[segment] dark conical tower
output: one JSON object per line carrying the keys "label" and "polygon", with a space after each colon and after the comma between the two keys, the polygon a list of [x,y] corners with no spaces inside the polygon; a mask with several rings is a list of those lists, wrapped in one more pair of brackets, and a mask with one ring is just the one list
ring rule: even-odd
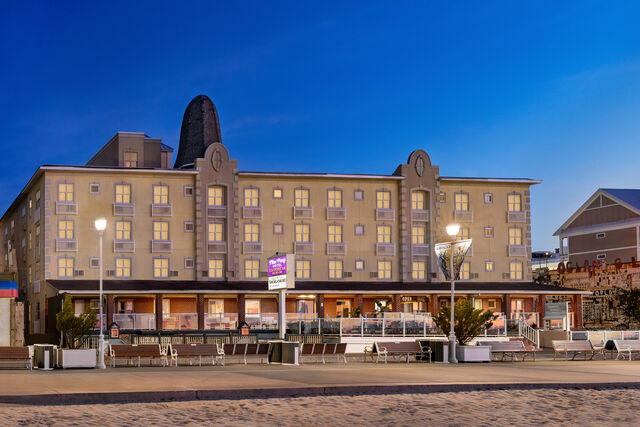
{"label": "dark conical tower", "polygon": [[211,143],[222,143],[218,116],[216,108],[212,101],[205,95],[199,95],[190,102],[185,111],[182,123],[178,153],[175,161],[174,168],[179,168],[183,166],[193,164],[196,158],[203,158],[206,149]]}

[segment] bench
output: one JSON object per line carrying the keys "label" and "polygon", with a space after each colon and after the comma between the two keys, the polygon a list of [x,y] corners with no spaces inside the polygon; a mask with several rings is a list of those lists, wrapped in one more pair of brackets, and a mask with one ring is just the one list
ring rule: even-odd
{"label": "bench", "polygon": [[502,356],[500,360],[503,361],[506,356],[510,356],[512,362],[517,360],[517,354],[522,354],[522,361],[524,361],[529,354],[533,354],[533,361],[536,361],[536,349],[527,349],[523,341],[505,341],[499,342],[495,341],[483,342],[478,342],[477,345],[487,346],[491,346],[491,355],[500,355]]}
{"label": "bench", "polygon": [[0,363],[11,363],[20,362],[25,364],[31,371],[33,367],[33,363],[29,347],[20,347],[0,346]]}
{"label": "bench", "polygon": [[247,358],[255,358],[260,360],[264,359],[268,363],[268,358],[269,344],[267,343],[252,344],[242,343],[238,343],[234,344],[224,344],[223,350],[224,356],[224,360],[231,358],[236,357],[244,362],[244,364],[247,364]]}
{"label": "bench", "polygon": [[430,364],[432,360],[432,352],[429,346],[420,344],[419,342],[413,341],[406,342],[374,342],[371,347],[365,347],[365,361],[368,354],[373,361],[373,355],[376,354],[376,364],[382,359],[387,363],[388,357],[393,356],[397,361],[399,357],[406,356],[406,362],[409,363],[410,356],[414,356],[418,361],[418,355],[423,356],[427,356]]}
{"label": "bench", "polygon": [[119,358],[133,361],[137,359],[137,366],[140,367],[141,359],[149,359],[150,365],[151,365],[154,359],[160,359],[162,363],[162,366],[166,366],[167,362],[167,358],[166,353],[161,350],[161,346],[158,344],[110,344],[110,355],[112,364],[112,368],[116,366],[116,360]]}
{"label": "bench", "polygon": [[640,340],[613,340],[617,351],[617,355],[616,359],[624,358],[626,354],[627,358],[628,356],[628,360],[632,360],[633,353],[640,353]]}
{"label": "bench", "polygon": [[170,347],[170,353],[171,361],[175,361],[175,366],[178,367],[178,358],[185,358],[190,359],[191,362],[197,358],[199,362],[199,366],[202,366],[202,358],[210,357],[213,365],[215,365],[218,361],[224,366],[224,353],[221,352],[217,344],[205,344],[193,343],[191,344],[172,344]]}
{"label": "bench", "polygon": [[598,349],[594,349],[590,341],[586,340],[573,341],[561,340],[553,340],[552,344],[554,351],[554,361],[557,355],[561,353],[565,354],[567,361],[568,359],[569,353],[573,353],[572,361],[579,354],[583,354],[585,361],[590,354],[590,359],[591,361],[596,353],[602,351]]}
{"label": "bench", "polygon": [[321,360],[323,364],[325,363],[328,358],[335,356],[337,361],[344,361],[345,365],[347,363],[346,354],[346,343],[306,343],[302,345],[299,353],[300,359],[300,363],[304,363],[304,357],[311,359],[316,358]]}

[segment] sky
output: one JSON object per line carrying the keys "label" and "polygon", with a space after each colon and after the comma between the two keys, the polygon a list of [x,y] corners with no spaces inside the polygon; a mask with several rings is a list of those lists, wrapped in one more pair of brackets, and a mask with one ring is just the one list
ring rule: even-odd
{"label": "sky", "polygon": [[0,211],[5,211],[40,164],[83,164],[118,131],[144,132],[177,149],[182,116],[189,101],[199,93],[211,97],[219,112],[223,142],[241,170],[391,174],[417,148],[425,149],[443,176],[534,178],[544,181],[531,190],[533,250],[548,250],[559,246],[553,232],[599,188],[640,188],[640,2],[550,1],[527,2],[345,1],[142,2],[65,2],[1,2],[0,8]]}

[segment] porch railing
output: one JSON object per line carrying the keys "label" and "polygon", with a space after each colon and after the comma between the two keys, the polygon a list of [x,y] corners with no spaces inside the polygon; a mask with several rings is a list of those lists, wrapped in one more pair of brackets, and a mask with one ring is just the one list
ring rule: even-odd
{"label": "porch railing", "polygon": [[168,330],[183,330],[198,329],[198,313],[168,313],[163,315],[163,329]]}
{"label": "porch railing", "polygon": [[570,331],[570,338],[572,341],[585,340],[589,340],[593,343],[603,344],[610,340],[640,340],[640,331],[636,330],[622,330],[618,331],[608,330],[586,330],[584,331]]}
{"label": "porch railing", "polygon": [[124,314],[113,314],[113,321],[118,325],[120,329],[145,330],[151,330],[156,329],[156,317],[154,313],[128,313]]}
{"label": "porch railing", "polygon": [[253,328],[268,329],[273,329],[278,327],[278,313],[262,313],[258,314],[245,314],[245,321],[249,326]]}
{"label": "porch railing", "polygon": [[205,329],[225,330],[236,329],[238,324],[238,313],[208,313],[204,315],[204,325]]}

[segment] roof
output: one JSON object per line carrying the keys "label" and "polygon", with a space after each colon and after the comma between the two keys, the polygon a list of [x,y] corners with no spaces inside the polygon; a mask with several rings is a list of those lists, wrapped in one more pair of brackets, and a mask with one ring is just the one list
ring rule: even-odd
{"label": "roof", "polygon": [[0,298],[18,298],[18,286],[16,282],[12,281],[0,281]]}
{"label": "roof", "polygon": [[[275,293],[268,290],[266,281],[239,281],[235,282],[219,281],[142,280],[104,280],[103,285],[104,293],[233,293],[237,292],[250,293]],[[410,294],[414,293],[431,294],[445,294],[450,293],[450,282],[423,282],[419,283],[387,282],[304,281],[296,283],[296,288],[288,291],[292,293],[297,293],[356,294]],[[578,294],[588,294],[592,292],[576,289],[537,284],[533,282],[472,282],[458,281],[456,285],[456,292],[463,294],[485,294],[508,293],[565,295]],[[61,293],[96,293],[99,289],[99,280],[52,279],[47,282]]]}
{"label": "roof", "polygon": [[636,209],[640,210],[640,189],[613,189],[603,188],[599,190],[601,190],[620,200],[635,208]]}
{"label": "roof", "polygon": [[538,180],[526,178],[502,178],[480,177],[440,177],[440,180],[445,181],[458,181],[483,182],[506,183],[521,183],[533,185],[542,183],[542,180]]}

